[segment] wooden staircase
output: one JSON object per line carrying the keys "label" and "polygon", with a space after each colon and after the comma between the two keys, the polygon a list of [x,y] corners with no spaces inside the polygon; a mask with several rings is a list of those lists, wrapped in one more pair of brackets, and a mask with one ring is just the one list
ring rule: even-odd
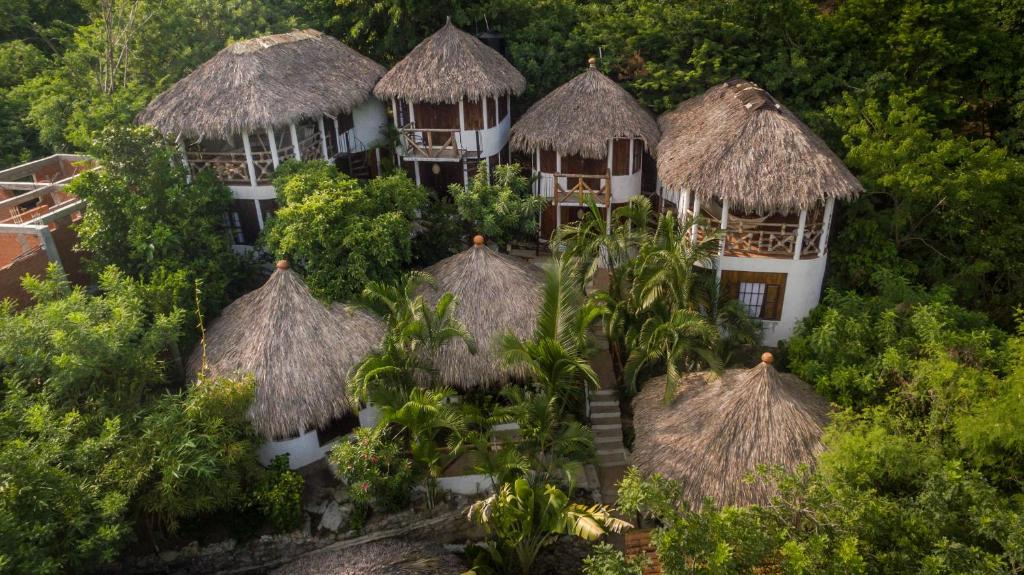
{"label": "wooden staircase", "polygon": [[347,173],[351,176],[358,179],[369,179],[372,175],[370,167],[366,159],[366,151],[347,154],[347,160],[348,168]]}

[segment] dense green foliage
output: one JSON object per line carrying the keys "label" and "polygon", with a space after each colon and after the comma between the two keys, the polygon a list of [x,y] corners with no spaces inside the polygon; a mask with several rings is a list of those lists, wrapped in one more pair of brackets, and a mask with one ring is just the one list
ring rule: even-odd
{"label": "dense green foliage", "polygon": [[539,232],[539,218],[546,205],[546,200],[531,193],[529,177],[523,176],[521,167],[516,164],[503,164],[495,167],[488,181],[488,173],[483,162],[468,187],[454,184],[449,188],[459,214],[474,233],[481,234],[490,241],[502,246],[513,240],[534,240]]}
{"label": "dense green foliage", "polygon": [[279,208],[268,222],[263,237],[266,248],[277,257],[291,260],[316,296],[332,301],[347,300],[360,294],[369,281],[396,281],[411,261],[412,224],[418,212],[427,202],[427,192],[403,174],[395,174],[362,183],[341,173],[332,165],[318,161],[302,163],[284,163],[275,177]]}
{"label": "dense green foliage", "polygon": [[1024,412],[1020,407],[1024,342],[1021,335],[1007,338],[983,316],[952,304],[948,290],[930,292],[884,273],[875,277],[877,296],[832,291],[803,325],[786,350],[789,366],[840,407],[823,440],[827,447],[814,471],[798,470],[792,475],[768,468],[751,480],[773,482],[781,489],[778,498],[765,507],[718,509],[709,502],[698,513],[680,507],[677,485],[658,477],[646,479],[632,472],[622,484],[620,505],[654,519],[660,527],[652,537],[665,573],[739,573],[773,563],[788,573],[1013,573],[1024,565],[1022,474],[1024,463]]}
{"label": "dense green foliage", "polygon": [[267,517],[273,527],[279,531],[291,531],[301,527],[303,516],[301,499],[305,482],[302,475],[290,469],[288,454],[275,456],[268,469],[255,487],[253,495],[253,502],[263,515]]}
{"label": "dense green foliage", "polygon": [[152,315],[147,310],[144,287],[112,269],[101,274],[97,296],[69,286],[53,267],[49,278],[24,282],[39,303],[19,312],[7,303],[0,307],[0,378],[3,384],[3,402],[0,408],[0,481],[5,487],[0,498],[0,569],[21,573],[77,572],[110,560],[136,535],[148,543],[189,519],[244,504],[248,487],[257,473],[255,442],[245,412],[254,392],[251,381],[203,380],[186,391],[175,391],[168,386],[167,351],[181,328],[181,312]]}
{"label": "dense green foliage", "polygon": [[470,572],[476,575],[507,574],[529,575],[539,552],[545,547],[555,543],[562,535],[570,535],[589,540],[600,539],[607,531],[619,532],[630,525],[613,516],[611,508],[601,505],[587,506],[571,502],[568,496],[555,486],[532,483],[524,478],[500,486],[494,495],[476,502],[470,507],[469,516],[471,520],[482,525],[488,533],[489,539],[480,546],[474,560],[474,569]]}
{"label": "dense green foliage", "polygon": [[[217,311],[239,294],[251,272],[246,261],[233,252],[224,216],[231,202],[231,191],[207,171],[189,181],[174,148],[147,127],[127,129],[112,128],[103,132],[90,148],[104,168],[83,174],[69,185],[68,192],[88,201],[88,208],[76,228],[79,238],[76,248],[88,253],[87,264],[95,274],[111,265],[147,284],[152,292],[148,300],[156,311],[167,312],[173,306],[188,310],[195,309],[195,284],[201,287],[203,311]],[[185,325],[194,327],[197,318],[190,318]]]}

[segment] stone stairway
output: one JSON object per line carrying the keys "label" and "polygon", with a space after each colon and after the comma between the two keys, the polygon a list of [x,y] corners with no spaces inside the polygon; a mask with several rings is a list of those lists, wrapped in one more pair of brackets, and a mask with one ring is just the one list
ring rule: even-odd
{"label": "stone stairway", "polygon": [[600,389],[593,393],[590,404],[590,417],[595,443],[599,476],[601,487],[602,503],[613,504],[617,498],[616,484],[621,478],[627,464],[626,453],[623,442],[621,415],[618,398],[615,389]]}

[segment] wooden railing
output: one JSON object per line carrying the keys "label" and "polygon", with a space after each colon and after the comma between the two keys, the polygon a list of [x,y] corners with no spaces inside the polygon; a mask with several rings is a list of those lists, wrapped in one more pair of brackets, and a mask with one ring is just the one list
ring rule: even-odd
{"label": "wooden railing", "polygon": [[462,157],[463,151],[459,145],[458,139],[459,129],[431,129],[417,128],[411,123],[400,129],[401,140],[405,157],[436,159],[458,159]]}
{"label": "wooden railing", "polygon": [[[187,152],[186,157],[190,171],[194,175],[204,169],[210,168],[220,181],[230,184],[250,184],[251,180],[244,151],[212,152],[193,150]],[[272,151],[253,151],[252,157],[256,183],[260,185],[270,185],[274,171],[274,164]],[[299,147],[303,160],[322,159],[323,154],[320,136],[318,132],[300,141]],[[294,145],[282,145],[278,151],[281,162],[295,157]]]}
{"label": "wooden railing", "polygon": [[[603,175],[557,174],[552,174],[552,195],[555,205],[574,202],[580,205],[586,205],[588,197],[600,206],[609,206],[611,201],[611,176],[609,172]],[[596,186],[591,185],[594,180],[598,180]],[[566,182],[565,186],[561,183],[564,178]]]}
{"label": "wooden railing", "polygon": [[[724,250],[726,255],[781,257],[793,258],[795,252],[799,227],[798,223],[781,223],[753,222],[730,217],[727,222]],[[801,257],[815,257],[820,255],[820,241],[822,233],[822,225],[819,217],[810,222],[813,216],[809,216],[804,228]],[[720,221],[716,218],[706,218],[707,226],[716,228],[720,227]],[[703,235],[699,227],[697,235]]]}

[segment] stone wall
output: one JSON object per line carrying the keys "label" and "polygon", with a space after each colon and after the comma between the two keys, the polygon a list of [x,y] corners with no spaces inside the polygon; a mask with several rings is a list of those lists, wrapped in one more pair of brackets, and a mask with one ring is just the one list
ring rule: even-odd
{"label": "stone wall", "polygon": [[479,533],[467,519],[465,506],[458,504],[450,504],[433,510],[420,512],[411,511],[375,516],[361,533],[348,532],[335,535],[326,534],[310,535],[308,525],[304,532],[276,535],[267,535],[243,544],[230,540],[202,547],[193,543],[181,549],[146,556],[127,558],[117,564],[109,566],[104,572],[128,575],[193,575],[215,573],[243,575],[263,573],[313,551],[348,548],[387,538],[401,538],[445,543],[460,542],[479,537]]}

